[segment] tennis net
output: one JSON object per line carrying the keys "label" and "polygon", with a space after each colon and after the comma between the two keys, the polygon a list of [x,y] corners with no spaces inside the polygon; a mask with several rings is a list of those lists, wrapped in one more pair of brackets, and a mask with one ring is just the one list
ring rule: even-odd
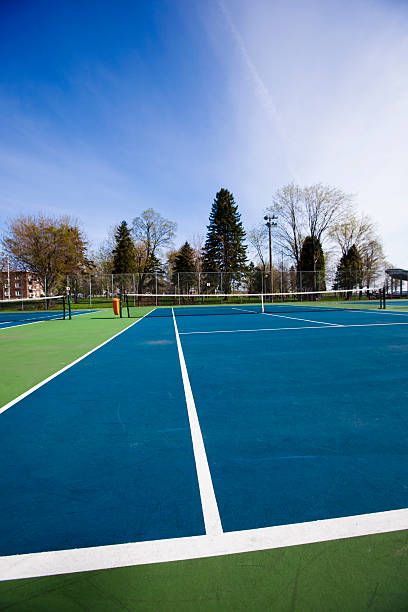
{"label": "tennis net", "polygon": [[238,293],[222,294],[127,294],[123,296],[122,303],[124,309],[124,316],[136,317],[146,315],[150,317],[172,316],[174,311],[175,316],[256,314],[269,313],[311,311],[331,311],[346,310],[351,308],[368,309],[383,307],[382,294],[371,292],[366,289],[353,290],[275,293],[273,294]]}
{"label": "tennis net", "polygon": [[0,300],[0,326],[11,324],[25,323],[58,319],[64,319],[68,316],[66,300],[65,296],[47,296],[39,298],[30,298],[10,299]]}

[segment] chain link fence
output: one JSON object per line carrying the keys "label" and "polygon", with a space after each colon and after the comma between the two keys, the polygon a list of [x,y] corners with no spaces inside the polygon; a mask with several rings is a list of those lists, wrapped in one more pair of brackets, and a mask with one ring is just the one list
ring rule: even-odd
{"label": "chain link fence", "polygon": [[[313,291],[321,291],[334,288],[335,282],[335,272],[297,271],[293,269],[273,269],[272,279],[268,269],[253,268],[244,273],[208,272],[184,272],[168,274],[163,272],[151,273],[117,274],[105,274],[101,273],[73,275],[66,278],[66,286],[69,287],[73,303],[86,304],[91,307],[110,303],[112,297],[120,293],[154,295],[167,294],[193,294],[242,293],[282,293],[300,291],[308,292]],[[371,289],[375,290],[383,286],[385,281],[383,274],[376,274],[370,285]],[[351,283],[356,287],[362,286],[361,281],[361,271],[349,274]]]}

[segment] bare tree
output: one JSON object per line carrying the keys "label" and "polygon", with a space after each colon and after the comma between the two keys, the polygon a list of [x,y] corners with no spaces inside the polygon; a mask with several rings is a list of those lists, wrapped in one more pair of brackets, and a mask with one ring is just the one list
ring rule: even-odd
{"label": "bare tree", "polygon": [[363,265],[363,281],[366,287],[370,287],[383,271],[385,266],[385,258],[382,244],[378,238],[374,238],[364,243],[361,248],[361,254]]}
{"label": "bare tree", "polygon": [[330,230],[330,235],[336,246],[340,248],[342,255],[345,255],[353,244],[359,247],[372,238],[374,231],[374,225],[370,218],[366,215],[361,215],[360,217],[353,213],[350,213],[344,221],[334,224]]}
{"label": "bare tree", "polygon": [[345,220],[334,225],[330,231],[330,235],[334,243],[340,249],[342,257],[346,254],[354,243],[357,248],[363,264],[363,283],[369,288],[377,278],[384,267],[385,259],[382,244],[372,220],[366,215],[359,216],[354,213],[350,213]]}
{"label": "bare tree", "polygon": [[351,196],[345,193],[340,189],[319,183],[308,187],[304,187],[302,191],[302,196],[306,215],[307,229],[307,234],[312,238],[316,238],[322,243],[332,227],[337,223],[341,222],[345,219],[346,213],[350,210],[351,200]]}
{"label": "bare tree", "polygon": [[296,263],[297,269],[300,269],[300,259],[303,242],[307,235],[316,239],[322,243],[333,226],[343,220],[346,212],[350,209],[351,197],[338,188],[325,185],[319,183],[311,186],[301,187],[292,183],[283,187],[276,192],[273,198],[273,203],[267,212],[275,212],[278,216],[278,224],[276,232],[278,242],[284,253]]}
{"label": "bare tree", "polygon": [[268,232],[267,228],[265,224],[262,223],[257,225],[250,229],[247,233],[247,238],[258,260],[261,264],[263,270],[265,270],[267,261],[268,243]]}
{"label": "bare tree", "polygon": [[190,241],[189,241],[193,249],[195,254],[195,258],[196,272],[202,272],[202,266],[203,254],[205,242],[205,235],[202,233],[195,233]]}
{"label": "bare tree", "polygon": [[96,273],[107,274],[111,274],[113,267],[113,257],[112,253],[115,247],[115,242],[114,235],[117,228],[113,226],[109,228],[107,237],[99,243],[99,245],[91,252],[90,257],[94,264]]}
{"label": "bare tree", "polygon": [[273,198],[273,205],[266,211],[278,213],[278,224],[276,233],[277,237],[277,241],[285,254],[295,261],[297,268],[299,268],[301,251],[303,241],[306,234],[304,205],[302,197],[302,189],[298,186],[292,183],[283,187],[276,192]]}
{"label": "bare tree", "polygon": [[177,224],[164,218],[157,212],[151,208],[142,212],[142,214],[134,219],[132,229],[135,242],[143,246],[145,250],[145,255],[146,261],[155,256],[157,257],[161,249],[170,245],[175,235]]}
{"label": "bare tree", "polygon": [[138,292],[142,292],[146,279],[146,275],[156,272],[160,267],[159,257],[162,250],[166,247],[170,247],[176,231],[177,224],[163,217],[156,211],[150,208],[142,212],[141,216],[134,218],[132,226],[132,231],[135,241],[136,263],[136,268],[138,273]]}

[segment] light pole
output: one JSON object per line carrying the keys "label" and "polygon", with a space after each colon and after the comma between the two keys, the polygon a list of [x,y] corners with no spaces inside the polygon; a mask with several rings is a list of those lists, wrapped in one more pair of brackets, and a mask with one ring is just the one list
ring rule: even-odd
{"label": "light pole", "polygon": [[274,214],[270,215],[264,215],[264,219],[268,228],[269,234],[269,263],[270,281],[270,285],[271,293],[273,293],[273,271],[272,248],[272,227],[277,227],[277,219],[278,217]]}
{"label": "light pole", "polygon": [[281,252],[281,293],[283,293],[283,278],[284,260],[283,249]]}

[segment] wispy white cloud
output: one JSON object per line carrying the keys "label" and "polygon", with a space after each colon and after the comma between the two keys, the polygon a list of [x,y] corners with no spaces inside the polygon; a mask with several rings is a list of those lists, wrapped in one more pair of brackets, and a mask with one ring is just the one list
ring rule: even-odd
{"label": "wispy white cloud", "polygon": [[[220,0],[219,5],[230,30],[230,48],[238,46],[239,58],[232,51],[228,54],[235,95],[230,98],[236,114],[237,130],[245,134],[246,156],[254,162],[247,165],[248,173],[238,182],[248,221],[257,219],[260,215],[260,202],[266,202],[273,189],[292,178],[303,183],[328,182],[354,194],[359,207],[374,218],[384,239],[387,255],[396,264],[408,266],[405,238],[408,220],[405,189],[408,152],[408,38],[408,7],[395,2],[362,0],[353,3],[335,2],[328,3],[305,0],[296,4],[279,1],[272,3],[259,0],[254,3]],[[249,71],[253,85],[252,92],[245,75]],[[282,156],[286,163],[280,165]],[[223,50],[227,44],[222,40]]]}
{"label": "wispy white cloud", "polygon": [[244,64],[252,78],[254,86],[255,95],[264,109],[274,128],[279,139],[279,145],[286,162],[287,167],[290,174],[294,180],[298,180],[297,174],[293,166],[287,146],[287,137],[285,128],[280,113],[279,113],[270,91],[266,85],[250,55],[242,37],[232,18],[231,14],[222,0],[218,0],[219,6],[234,40],[241,54]]}
{"label": "wispy white cloud", "polygon": [[130,43],[128,52],[111,63],[72,61],[61,79],[37,83],[20,82],[0,93],[0,223],[17,212],[31,212],[39,209],[78,216],[92,239],[102,239],[108,227],[151,206],[179,223],[179,242],[205,230],[212,198],[221,185],[233,190],[247,226],[259,221],[276,188],[292,180],[305,184],[322,181],[355,193],[358,206],[377,221],[389,257],[395,264],[408,266],[405,244],[406,224],[405,174],[408,155],[408,50],[407,46],[408,6],[391,0],[357,0],[351,4],[338,0],[301,0],[293,3],[286,0],[219,0],[215,3],[184,3],[175,38],[173,7],[168,16],[166,34],[160,29],[159,52],[151,57],[152,46],[140,49]]}

